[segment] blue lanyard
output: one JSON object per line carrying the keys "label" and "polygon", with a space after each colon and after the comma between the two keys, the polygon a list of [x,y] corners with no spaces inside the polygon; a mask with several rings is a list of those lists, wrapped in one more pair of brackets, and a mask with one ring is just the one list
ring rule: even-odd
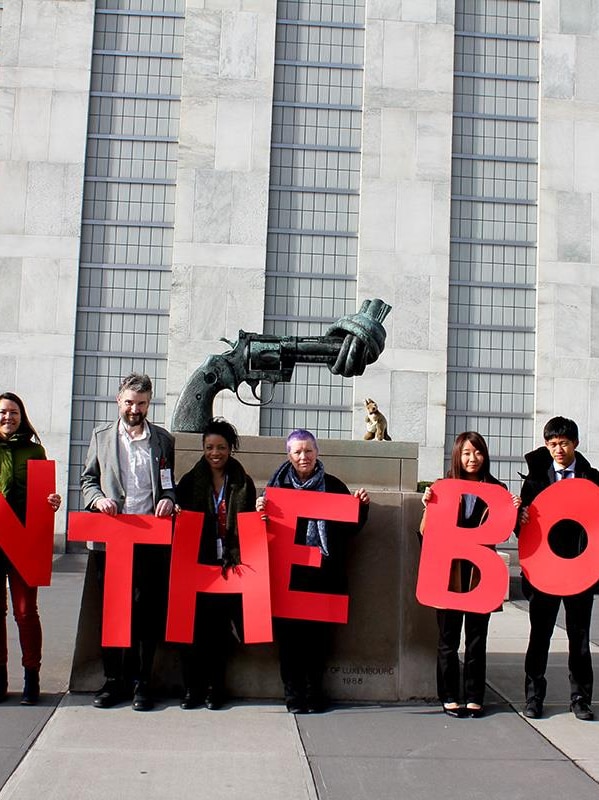
{"label": "blue lanyard", "polygon": [[219,493],[218,496],[214,490],[212,494],[214,505],[214,510],[217,515],[218,513],[220,505],[224,499],[227,483],[227,476],[225,475],[224,481]]}

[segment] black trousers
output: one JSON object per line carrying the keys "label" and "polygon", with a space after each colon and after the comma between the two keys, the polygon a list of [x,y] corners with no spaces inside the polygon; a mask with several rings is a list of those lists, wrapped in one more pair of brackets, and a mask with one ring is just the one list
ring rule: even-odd
{"label": "black trousers", "polygon": [[486,645],[490,614],[482,614],[443,609],[437,609],[437,619],[439,634],[437,656],[437,691],[441,703],[460,702],[460,668],[458,652],[463,624],[465,635],[465,647],[463,677],[463,692],[464,702],[482,704],[484,699],[486,671]]}
{"label": "black trousers", "polygon": [[240,637],[243,638],[242,627],[241,600],[240,595],[197,593],[196,610],[194,626],[194,640],[192,644],[181,645],[180,652],[184,686],[200,693],[211,689],[218,693],[224,693],[226,665],[235,642],[232,626],[234,624]]}
{"label": "black trousers", "polygon": [[[170,547],[158,545],[134,545],[132,588],[132,613],[131,648],[102,647],[102,656],[105,678],[123,681],[126,687],[132,687],[137,681],[146,683],[150,681],[154,657],[158,643],[164,641],[165,634],[169,571]],[[104,551],[94,551],[98,579],[102,598],[103,598],[106,559]]]}
{"label": "black trousers", "polygon": [[308,699],[319,700],[322,696],[322,684],[333,627],[331,623],[303,620],[276,618],[273,620],[274,634],[279,648],[280,672],[283,683],[286,700]]}
{"label": "black trousers", "polygon": [[590,704],[592,698],[593,680],[592,659],[590,649],[590,629],[592,608],[594,596],[591,589],[575,595],[561,597],[544,593],[533,586],[523,577],[523,591],[529,602],[530,631],[528,648],[525,659],[525,694],[527,700],[537,698],[542,701],[545,699],[547,682],[545,677],[551,640],[561,601],[564,605],[569,649],[568,663],[571,692],[571,700],[580,697]]}

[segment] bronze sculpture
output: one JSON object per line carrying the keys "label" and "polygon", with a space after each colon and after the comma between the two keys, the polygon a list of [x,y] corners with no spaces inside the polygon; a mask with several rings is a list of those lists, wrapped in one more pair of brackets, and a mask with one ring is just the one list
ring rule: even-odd
{"label": "bronze sculpture", "polygon": [[188,380],[179,397],[173,414],[172,431],[201,433],[212,414],[212,405],[215,395],[223,389],[229,389],[237,394],[238,386],[244,382],[250,386],[254,397],[262,404],[267,402],[258,397],[256,390],[260,381],[269,383],[290,382],[296,363],[326,364],[331,372],[346,377],[362,375],[367,365],[375,362],[384,348],[386,333],[382,323],[392,307],[380,299],[364,300],[357,314],[341,317],[321,337],[284,337],[240,331],[236,344],[222,338],[231,346],[231,350],[207,357]]}

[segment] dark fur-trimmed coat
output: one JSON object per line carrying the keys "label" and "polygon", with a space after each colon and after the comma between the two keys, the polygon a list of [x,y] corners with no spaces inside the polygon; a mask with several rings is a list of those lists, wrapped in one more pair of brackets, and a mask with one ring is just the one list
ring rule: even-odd
{"label": "dark fur-trimmed coat", "polygon": [[[216,544],[218,533],[218,523],[214,506],[211,468],[203,456],[180,480],[176,489],[177,503],[185,510],[197,511],[205,513],[199,556],[199,563],[218,565]],[[255,485],[238,460],[230,456],[226,465],[227,484],[225,494],[225,501],[227,518],[223,557],[223,568],[240,565],[240,552],[237,519],[237,513],[255,511],[256,497]]]}

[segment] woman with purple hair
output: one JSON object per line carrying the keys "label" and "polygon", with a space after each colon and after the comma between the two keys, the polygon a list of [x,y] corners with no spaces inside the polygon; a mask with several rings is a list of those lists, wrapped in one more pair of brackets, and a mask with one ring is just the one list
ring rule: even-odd
{"label": "woman with purple hair", "polygon": [[[317,713],[327,709],[322,687],[326,658],[333,624],[318,621],[274,618],[275,637],[279,646],[280,670],[284,688],[286,705],[289,713]],[[370,499],[365,489],[360,488],[353,494],[360,499],[360,513],[357,525],[323,520],[299,519],[295,542],[319,547],[323,558],[320,568],[293,565],[290,589],[297,591],[339,594],[346,593],[345,556],[349,534],[362,528],[367,518]],[[289,433],[286,444],[288,459],[274,474],[267,486],[350,495],[349,489],[342,481],[326,472],[320,459],[317,441],[312,433],[302,428]],[[268,512],[267,492],[256,501],[256,509],[266,516]]]}

